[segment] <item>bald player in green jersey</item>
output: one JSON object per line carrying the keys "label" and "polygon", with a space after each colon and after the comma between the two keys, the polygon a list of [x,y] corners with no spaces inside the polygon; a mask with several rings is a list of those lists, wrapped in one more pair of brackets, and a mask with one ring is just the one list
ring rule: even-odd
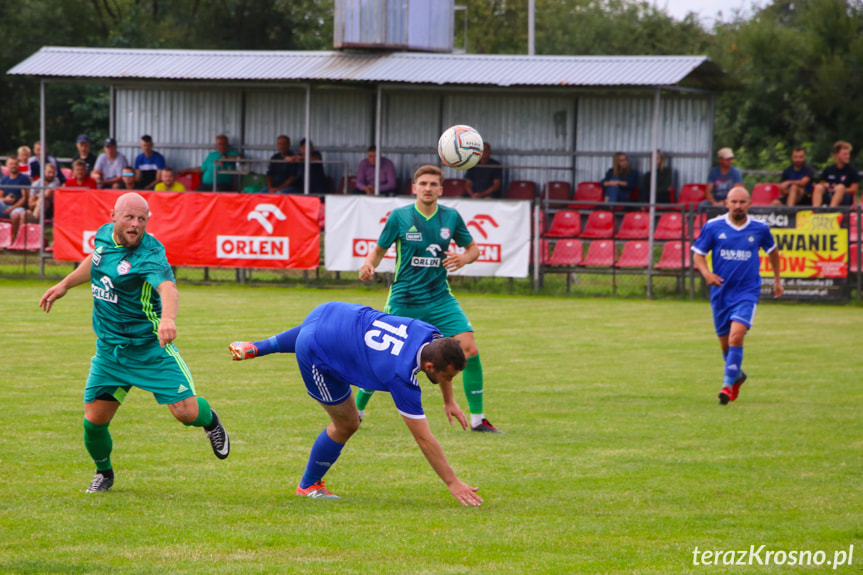
{"label": "bald player in green jersey", "polygon": [[[479,251],[457,210],[437,204],[442,190],[443,173],[436,166],[426,165],[419,168],[414,175],[413,193],[418,197],[414,205],[397,208],[392,211],[373,251],[369,253],[359,271],[359,278],[364,281],[371,278],[390,246],[395,242],[397,250],[395,276],[384,310],[388,314],[419,319],[437,327],[445,337],[453,337],[459,341],[467,359],[467,365],[462,374],[464,388],[471,416],[472,431],[500,433],[485,417],[483,407],[483,382],[482,367],[471,324],[451,292],[447,279],[448,272],[454,272],[479,258]],[[357,405],[361,416],[373,392],[359,389],[357,396]],[[448,250],[451,240],[464,249],[462,253]]]}
{"label": "bald player in green jersey", "polygon": [[172,270],[167,260],[164,246],[145,230],[151,213],[146,200],[137,193],[127,193],[118,198],[111,213],[113,223],[104,224],[96,233],[94,251],[72,272],[42,296],[39,306],[46,312],[50,311],[54,302],[65,295],[70,288],[89,282],[94,300],[92,323],[98,339],[84,394],[84,443],[96,466],[96,473],[86,493],[108,492],[114,482],[114,472],[110,458],[113,445],[108,426],[130,389],[136,387],[153,393],[159,404],[167,404],[174,417],[188,426],[203,427],[218,458],[225,459],[230,451],[229,438],[217,415],[204,398],[197,396],[191,373],[173,343],[177,333],[175,322],[179,298]]}

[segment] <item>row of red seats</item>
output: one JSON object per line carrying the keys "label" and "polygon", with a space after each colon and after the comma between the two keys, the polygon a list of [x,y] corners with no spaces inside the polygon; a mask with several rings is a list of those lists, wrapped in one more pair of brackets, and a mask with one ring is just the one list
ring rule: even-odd
{"label": "row of red seats", "polygon": [[[648,239],[650,216],[645,212],[629,212],[624,215],[619,228],[615,230],[615,217],[611,210],[594,210],[589,212],[583,229],[581,213],[576,210],[565,209],[555,212],[551,224],[543,236],[549,238],[573,238],[578,237],[592,239],[616,238],[621,239]],[[676,212],[667,212],[662,214],[657,222],[653,239],[662,240],[680,240],[683,236],[684,216]],[[706,219],[705,214],[699,214],[694,221],[693,237],[697,238]],[[686,236],[690,236],[687,227]]]}
{"label": "row of red seats", "polygon": [[[560,267],[581,267],[628,268],[645,269],[649,266],[650,254],[648,242],[633,240],[625,241],[618,257],[616,243],[612,240],[598,240],[589,243],[586,254],[581,239],[568,239],[559,241],[554,244],[553,251],[549,254],[549,244],[545,239],[541,245],[543,265]],[[659,260],[653,268],[658,269],[677,270],[690,267],[691,256],[688,242],[684,244],[680,241],[672,241],[665,244]]]}
{"label": "row of red seats", "polygon": [[13,241],[12,234],[12,224],[4,221],[0,223],[0,249],[4,249],[20,251],[33,250],[38,250],[42,233],[42,227],[38,224],[27,224],[21,227],[18,231],[17,237]]}

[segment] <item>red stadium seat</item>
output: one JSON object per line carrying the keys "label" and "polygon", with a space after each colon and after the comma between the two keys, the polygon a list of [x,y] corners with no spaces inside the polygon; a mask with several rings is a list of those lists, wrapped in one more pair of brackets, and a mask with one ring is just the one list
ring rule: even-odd
{"label": "red stadium seat", "polygon": [[528,200],[533,200],[536,196],[536,183],[529,181],[517,180],[510,183],[505,199]]}
{"label": "red stadium seat", "polygon": [[677,202],[682,208],[696,208],[700,202],[706,199],[706,184],[686,184],[681,187],[680,195]]}
{"label": "red stadium seat", "polygon": [[462,197],[467,194],[468,186],[467,180],[463,179],[449,178],[445,178],[443,184],[442,197]]}
{"label": "red stadium seat", "polygon": [[583,266],[606,267],[612,267],[614,264],[616,252],[615,242],[611,240],[600,240],[592,242],[589,246],[588,250],[583,262]]}
{"label": "red stadium seat", "polygon": [[849,265],[848,269],[849,273],[857,273],[861,270],[858,264],[858,257],[863,257],[863,254],[861,254],[860,244],[854,243],[849,244]]}
{"label": "red stadium seat", "polygon": [[[694,220],[693,219],[694,228],[692,232],[692,238],[696,240],[699,236],[702,228],[706,222],[707,218],[706,214],[702,213],[695,215]],[[689,236],[689,224],[687,224],[687,239]]]}
{"label": "red stadium seat", "polygon": [[73,173],[72,169],[68,168],[61,168],[61,172],[66,179],[67,180],[72,179],[73,177]]}
{"label": "red stadium seat", "polygon": [[625,214],[620,227],[615,237],[623,239],[646,239],[649,235],[649,223],[650,219],[648,213],[636,212],[629,212]]}
{"label": "red stadium seat", "polygon": [[551,225],[546,235],[547,237],[560,238],[573,238],[578,236],[581,231],[581,217],[579,212],[574,210],[560,210],[554,214]]}
{"label": "red stadium seat", "polygon": [[39,250],[42,232],[42,227],[38,224],[26,224],[19,229],[17,236],[12,244],[7,248],[11,250]]}
{"label": "red stadium seat", "polygon": [[[338,187],[335,192],[337,194],[351,194],[356,187],[356,176],[348,176],[347,178],[343,177],[339,180]],[[347,186],[345,189],[345,184]]]}
{"label": "red stadium seat", "polygon": [[569,182],[559,181],[551,181],[546,184],[543,195],[543,198],[551,201],[566,201],[570,199],[571,187]]}
{"label": "red stadium seat", "polygon": [[614,234],[614,217],[612,211],[602,210],[596,210],[589,213],[586,224],[582,232],[581,237],[586,238],[611,238]]}
{"label": "red stadium seat", "polygon": [[573,198],[574,202],[568,206],[574,209],[592,209],[598,206],[594,203],[574,203],[576,202],[603,202],[604,196],[602,186],[597,182],[582,182],[577,185],[575,193]]}
{"label": "red stadium seat", "polygon": [[12,225],[8,222],[0,222],[0,249],[6,249],[10,246],[12,242],[11,231]]}
{"label": "red stadium seat", "polygon": [[663,213],[660,217],[657,224],[654,235],[654,239],[659,240],[680,240],[683,236],[682,222],[683,218],[681,214],[677,213]]}
{"label": "red stadium seat", "polygon": [[552,266],[577,266],[582,265],[583,259],[583,251],[582,242],[577,239],[559,240],[554,246],[554,250],[551,256],[546,263]]}
{"label": "red stadium seat", "polygon": [[648,242],[640,240],[632,240],[624,243],[623,249],[621,254],[614,267],[625,268],[648,268],[650,254]]}
{"label": "red stadium seat", "polygon": [[659,261],[654,268],[659,269],[664,269],[677,270],[689,267],[691,262],[691,254],[689,241],[681,246],[681,241],[670,241],[665,244]]}
{"label": "red stadium seat", "polygon": [[197,190],[200,185],[201,181],[201,173],[194,172],[175,177],[176,181],[180,182],[186,189],[188,191],[193,191]]}
{"label": "red stadium seat", "polygon": [[780,191],[777,185],[772,183],[761,183],[754,186],[751,197],[751,204],[754,206],[767,206],[772,204],[772,202],[780,197]]}
{"label": "red stadium seat", "polygon": [[849,214],[849,243],[854,243],[858,241],[859,228],[858,213],[854,207]]}

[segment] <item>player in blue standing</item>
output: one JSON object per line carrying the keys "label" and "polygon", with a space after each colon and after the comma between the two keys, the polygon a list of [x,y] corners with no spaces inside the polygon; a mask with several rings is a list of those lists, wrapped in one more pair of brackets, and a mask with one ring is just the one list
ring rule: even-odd
{"label": "player in blue standing", "polygon": [[[460,215],[455,209],[439,205],[438,199],[442,192],[443,175],[438,167],[426,164],[416,171],[413,178],[413,191],[417,198],[415,204],[394,209],[389,216],[375,248],[369,253],[359,271],[359,279],[365,281],[371,278],[390,246],[395,243],[397,248],[396,271],[384,311],[395,315],[420,319],[437,327],[443,335],[459,340],[467,360],[463,375],[463,387],[468,402],[472,431],[502,433],[485,418],[483,404],[483,373],[472,325],[450,290],[447,274],[475,261],[479,256],[479,250]],[[357,395],[358,408],[362,414],[372,394],[371,390],[360,390]],[[463,248],[463,252],[449,251],[450,241]]]}
{"label": "player in blue standing", "polygon": [[[781,297],[784,291],[780,275],[780,259],[778,250],[769,227],[765,224],[750,218],[748,212],[751,203],[749,193],[741,184],[730,190],[725,201],[728,213],[710,220],[706,223],[692,248],[694,264],[710,287],[711,306],[713,311],[715,327],[725,361],[723,385],[718,396],[721,405],[726,405],[738,397],[739,391],[747,376],[742,370],[744,336],[752,325],[760,293],[761,286],[759,248],[767,252],[774,275],[773,293],[775,298]],[[712,251],[712,271],[708,268],[705,256]]]}
{"label": "player in blue standing", "polygon": [[95,249],[77,268],[42,296],[40,306],[46,312],[73,287],[89,282],[94,300],[92,324],[98,339],[84,393],[84,444],[96,466],[96,473],[86,493],[107,492],[113,485],[115,476],[111,460],[113,445],[109,425],[130,389],[136,387],[153,393],[159,404],[167,404],[175,418],[188,426],[203,427],[219,460],[228,457],[230,450],[229,437],[218,416],[205,399],[197,395],[191,373],[173,343],[177,333],[175,321],[179,303],[178,290],[162,244],[146,231],[150,213],[146,200],[137,193],[127,193],[118,198],[111,213],[113,221],[100,227],[95,236]]}
{"label": "player in blue standing", "polygon": [[308,393],[330,416],[331,422],[314,442],[303,477],[296,491],[296,495],[316,498],[339,499],[324,486],[323,477],[339,457],[344,445],[360,426],[359,414],[351,393],[351,385],[390,393],[398,410],[430,465],[445,483],[454,497],[464,505],[479,506],[482,502],[476,489],[458,479],[429,427],[421,402],[421,392],[417,376],[422,370],[432,383],[439,384],[443,396],[445,413],[451,424],[454,416],[465,430],[468,422],[453,397],[452,378],[464,368],[466,361],[460,344],[452,338],[443,338],[435,327],[418,320],[390,315],[356,304],[330,302],[315,308],[299,326],[258,342],[233,342],[229,347],[234,360],[245,360],[274,353],[294,353]]}

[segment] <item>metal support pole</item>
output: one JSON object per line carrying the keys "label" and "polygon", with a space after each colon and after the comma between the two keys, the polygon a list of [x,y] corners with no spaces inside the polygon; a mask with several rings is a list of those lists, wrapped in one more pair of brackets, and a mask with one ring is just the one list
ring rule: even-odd
{"label": "metal support pole", "polygon": [[311,112],[311,86],[309,83],[306,87],[305,118],[305,143],[304,166],[304,194],[308,195],[310,192],[310,159],[312,151],[312,145],[310,136],[311,120],[310,116]]}
{"label": "metal support pole", "polygon": [[[40,277],[45,277],[45,243],[44,239],[45,221],[45,195],[46,193],[44,185],[46,169],[46,115],[45,80],[40,80],[40,155],[39,159],[40,171],[40,183],[42,186],[42,199],[40,206],[39,222],[41,232],[39,241],[40,265]],[[26,227],[26,218],[23,225]]]}
{"label": "metal support pole", "polygon": [[528,0],[528,55],[531,56],[535,55],[535,0]]}
{"label": "metal support pole", "polygon": [[652,298],[653,260],[656,202],[657,164],[658,149],[660,104],[661,100],[661,92],[658,86],[655,92],[651,141],[650,191],[649,224],[648,251],[649,255],[647,277],[647,297]]}
{"label": "metal support pole", "polygon": [[541,241],[540,236],[540,209],[538,206],[533,208],[533,228],[534,232],[533,241],[534,284],[534,291],[538,292],[540,288],[540,271],[542,263],[540,256],[541,251],[540,246]]}
{"label": "metal support pole", "polygon": [[375,141],[376,151],[375,174],[375,180],[374,187],[376,196],[380,195],[380,168],[382,156],[381,142],[382,108],[382,87],[379,83],[377,87],[376,109],[375,128]]}

